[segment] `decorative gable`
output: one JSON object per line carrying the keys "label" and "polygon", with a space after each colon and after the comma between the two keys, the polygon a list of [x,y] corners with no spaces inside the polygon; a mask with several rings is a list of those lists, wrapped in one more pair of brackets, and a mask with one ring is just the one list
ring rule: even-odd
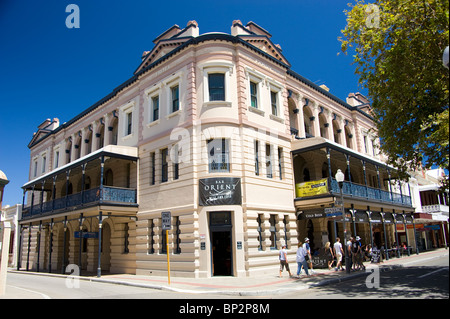
{"label": "decorative gable", "polygon": [[154,39],[153,42],[155,44],[154,48],[150,51],[145,51],[142,56],[142,62],[134,73],[136,74],[157,60],[178,47],[190,39],[199,35],[199,30],[197,22],[193,20],[190,20],[185,29],[180,29],[178,25],[173,26]]}

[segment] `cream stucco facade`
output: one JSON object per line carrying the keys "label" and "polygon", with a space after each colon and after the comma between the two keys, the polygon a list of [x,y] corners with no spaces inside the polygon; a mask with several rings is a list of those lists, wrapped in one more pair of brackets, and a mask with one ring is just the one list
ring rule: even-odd
{"label": "cream stucco facade", "polygon": [[[372,132],[373,120],[360,96],[350,95],[346,103],[292,71],[279,46],[272,43],[270,34],[252,21],[245,25],[236,19],[232,25],[231,34],[217,33],[200,34],[197,23],[191,20],[184,30],[175,25],[155,39],[153,50],[144,52],[140,65],[132,77],[107,96],[66,123],[60,124],[58,118],[41,123],[30,144],[30,181],[24,185],[21,268],[63,272],[66,264],[79,264],[84,272],[104,271],[163,276],[168,272],[161,212],[170,212],[172,228],[168,233],[172,276],[207,277],[218,275],[247,276],[278,272],[278,252],[282,244],[287,244],[290,258],[294,259],[298,241],[307,233],[298,212],[309,207],[326,207],[333,204],[336,194],[331,193],[329,199],[297,198],[294,185],[304,181],[304,159],[311,165],[320,158],[315,169],[318,176],[323,170],[330,183],[336,169],[333,161],[333,174],[322,168],[322,154],[297,155],[299,150],[308,150],[310,137],[325,143],[323,148],[359,156],[371,163],[374,184],[379,164],[384,167],[383,160],[377,149],[377,138]],[[326,240],[327,220],[318,222],[315,232]],[[203,196],[212,196],[206,206],[199,198]],[[397,211],[411,205],[396,205]],[[358,207],[368,206],[362,199]]]}

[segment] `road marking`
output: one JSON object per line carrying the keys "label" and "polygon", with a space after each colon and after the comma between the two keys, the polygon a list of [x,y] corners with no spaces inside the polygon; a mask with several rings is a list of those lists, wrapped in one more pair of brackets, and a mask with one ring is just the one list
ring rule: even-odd
{"label": "road marking", "polygon": [[7,286],[15,288],[21,290],[22,290],[33,293],[41,295],[44,299],[50,299],[52,298],[47,295],[36,291],[35,291],[19,287],[10,285]]}
{"label": "road marking", "polygon": [[429,273],[422,275],[418,277],[420,279],[434,274],[443,270],[448,270],[448,267],[445,267],[438,269]]}

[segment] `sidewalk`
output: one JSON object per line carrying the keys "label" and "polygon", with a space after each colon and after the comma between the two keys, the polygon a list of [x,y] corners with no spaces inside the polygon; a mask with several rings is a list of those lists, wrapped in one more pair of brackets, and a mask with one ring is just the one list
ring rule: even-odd
{"label": "sidewalk", "polygon": [[[279,278],[277,274],[249,278],[245,277],[182,278],[172,276],[170,286],[167,277],[159,276],[144,276],[121,274],[104,275],[100,278],[93,276],[81,276],[80,280],[132,286],[144,288],[154,289],[196,294],[205,294],[205,299],[211,294],[242,296],[266,296],[308,289],[314,287],[328,285],[358,277],[369,276],[371,268],[380,267],[380,271],[388,271],[406,266],[420,261],[449,255],[449,251],[444,248],[400,258],[394,258],[379,264],[365,263],[366,271],[356,271],[348,274],[344,271],[338,271],[323,269],[316,269],[314,274],[309,277],[305,276],[289,278],[287,272],[283,272],[283,277]],[[14,298],[27,299],[27,290],[19,290],[7,287],[6,295],[0,297],[0,299]],[[66,278],[66,275],[9,270],[10,273],[20,273],[24,275],[31,274]],[[296,263],[290,262],[291,270],[295,276],[297,267]],[[37,298],[35,294],[28,298]]]}

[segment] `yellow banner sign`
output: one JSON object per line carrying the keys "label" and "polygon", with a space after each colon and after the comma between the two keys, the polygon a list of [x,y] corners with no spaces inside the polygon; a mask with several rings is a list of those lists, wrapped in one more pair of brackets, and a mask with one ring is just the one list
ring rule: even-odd
{"label": "yellow banner sign", "polygon": [[328,189],[327,180],[328,179],[323,179],[315,181],[310,181],[296,184],[296,197],[306,197],[329,193]]}

